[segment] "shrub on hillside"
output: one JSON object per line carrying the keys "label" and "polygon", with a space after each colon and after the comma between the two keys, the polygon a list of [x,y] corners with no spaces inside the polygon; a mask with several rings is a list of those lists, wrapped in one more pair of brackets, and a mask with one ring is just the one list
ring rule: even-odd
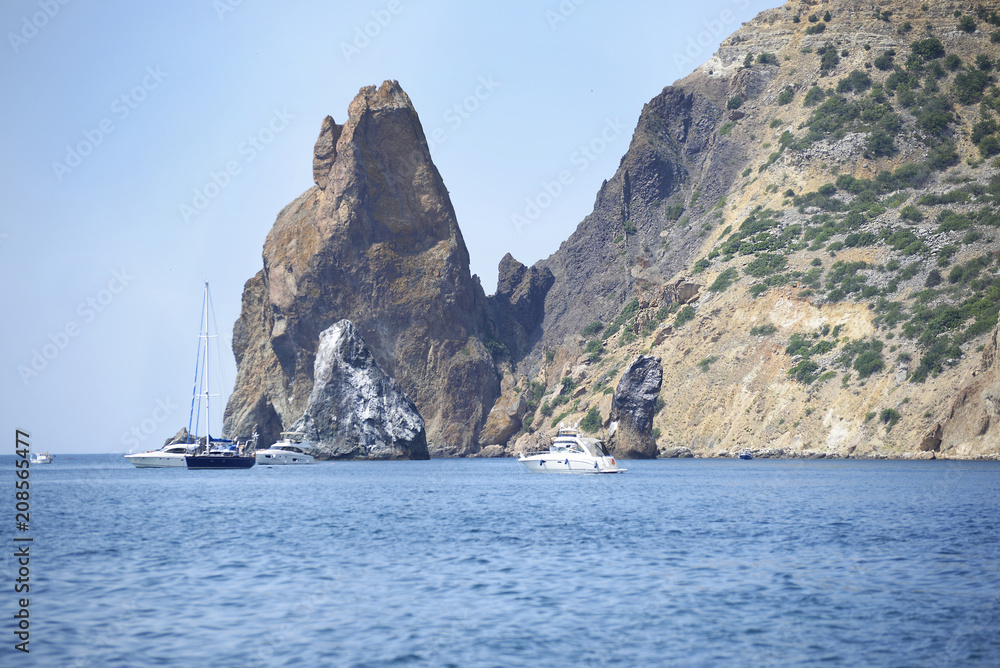
{"label": "shrub on hillside", "polygon": [[591,408],[581,422],[580,425],[583,430],[588,433],[596,433],[603,425],[599,411],[595,408]]}

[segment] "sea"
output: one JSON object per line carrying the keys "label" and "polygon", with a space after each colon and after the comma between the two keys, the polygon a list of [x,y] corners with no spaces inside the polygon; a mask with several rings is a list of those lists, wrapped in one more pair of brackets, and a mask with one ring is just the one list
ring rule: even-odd
{"label": "sea", "polygon": [[[528,475],[511,459],[322,463],[312,466],[238,470],[134,469],[119,455],[65,455],[30,469],[30,527],[15,531],[14,458],[1,457],[6,544],[4,553],[2,666],[361,667],[457,666],[1000,666],[1000,463],[959,461],[760,460],[683,459],[627,462],[624,475]],[[15,537],[30,537],[30,653],[14,650],[17,613]]]}

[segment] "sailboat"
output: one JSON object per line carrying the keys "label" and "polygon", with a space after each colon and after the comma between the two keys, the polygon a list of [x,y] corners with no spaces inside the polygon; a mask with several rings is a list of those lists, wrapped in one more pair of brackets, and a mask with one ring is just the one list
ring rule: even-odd
{"label": "sailboat", "polygon": [[184,455],[187,469],[246,469],[254,466],[256,462],[254,455],[247,456],[243,451],[246,445],[222,438],[212,438],[210,426],[210,403],[212,398],[220,395],[210,393],[210,359],[209,352],[211,339],[217,338],[216,334],[210,334],[210,319],[211,299],[208,282],[206,280],[203,300],[202,321],[198,353],[196,359],[196,366],[188,428],[189,440],[192,433],[197,434],[200,428],[201,410],[203,405],[205,425],[205,439],[204,450],[192,454]]}
{"label": "sailboat", "polygon": [[[229,440],[211,438],[209,426],[209,412],[210,398],[220,396],[209,392],[209,342],[217,336],[209,333],[210,322],[214,322],[214,314],[209,318],[212,306],[208,283],[206,280],[204,293],[199,347],[196,362],[195,376],[189,420],[187,442],[167,444],[156,450],[125,455],[126,459],[137,468],[168,468],[177,467],[200,468],[248,468],[254,465],[255,457],[242,456],[239,445]],[[192,438],[190,434],[198,432],[203,400],[204,405],[206,436],[205,449],[201,455],[197,437]],[[190,460],[196,460],[193,467]]]}

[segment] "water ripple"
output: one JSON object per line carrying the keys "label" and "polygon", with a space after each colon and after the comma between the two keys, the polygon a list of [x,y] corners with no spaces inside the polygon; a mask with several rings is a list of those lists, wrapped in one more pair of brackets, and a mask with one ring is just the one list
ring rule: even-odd
{"label": "water ripple", "polygon": [[1000,466],[990,463],[812,461],[808,462],[679,460],[631,463],[625,477],[522,476],[511,461],[347,462],[297,469],[259,468],[239,472],[136,470],[107,457],[78,457],[33,472],[33,509],[40,521],[32,563],[33,649],[21,666],[408,666],[995,665],[1000,647]]}

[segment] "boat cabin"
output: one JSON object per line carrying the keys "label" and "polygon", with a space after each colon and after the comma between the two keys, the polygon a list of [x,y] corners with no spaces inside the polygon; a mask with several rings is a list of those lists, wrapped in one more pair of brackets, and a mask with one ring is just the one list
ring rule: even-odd
{"label": "boat cabin", "polygon": [[562,428],[558,432],[550,448],[550,452],[577,452],[594,457],[611,456],[601,440],[591,438],[583,437],[577,429],[567,428]]}

